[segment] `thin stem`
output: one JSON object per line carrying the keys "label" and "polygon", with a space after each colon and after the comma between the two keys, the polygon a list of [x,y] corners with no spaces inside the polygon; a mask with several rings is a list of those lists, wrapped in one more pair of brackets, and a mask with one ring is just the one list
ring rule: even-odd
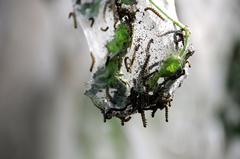
{"label": "thin stem", "polygon": [[180,57],[184,57],[185,56],[187,52],[186,51],[189,44],[189,37],[191,33],[190,32],[190,31],[187,26],[186,26],[177,20],[176,20],[171,17],[164,11],[151,0],[149,0],[151,4],[157,8],[165,17],[174,23],[174,24],[182,29],[183,29],[184,33],[184,44],[183,48],[180,52],[179,55]]}
{"label": "thin stem", "polygon": [[164,16],[171,21],[176,25],[181,28],[185,30],[186,26],[180,22],[176,20],[175,20],[171,17],[164,11],[162,10],[164,9],[162,9],[158,6],[151,0],[148,0],[164,15]]}
{"label": "thin stem", "polygon": [[189,40],[190,32],[185,30],[185,35],[183,36],[185,36],[184,40],[184,44],[183,48],[179,54],[180,57],[184,57],[186,55],[187,51],[186,51],[188,47],[189,43]]}

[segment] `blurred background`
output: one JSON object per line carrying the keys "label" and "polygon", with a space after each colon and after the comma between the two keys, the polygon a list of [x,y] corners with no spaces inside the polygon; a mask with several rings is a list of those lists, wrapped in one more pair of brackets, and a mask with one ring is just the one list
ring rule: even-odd
{"label": "blurred background", "polygon": [[240,159],[240,14],[240,0],[200,0],[196,1],[188,0],[177,0],[177,10],[180,19],[192,29],[192,42],[196,50],[195,54],[191,59],[192,66],[189,77],[185,80],[183,86],[177,92],[169,113],[169,123],[165,123],[164,112],[158,112],[153,120],[148,113],[148,128],[143,128],[139,115],[134,115],[132,120],[123,127],[118,120],[113,120],[103,123],[102,115],[89,99],[83,95],[86,84],[90,76],[89,69],[91,61],[86,41],[82,31],[73,29],[72,20],[68,20],[68,14],[72,9],[71,0],[0,0],[0,159],[149,159]]}

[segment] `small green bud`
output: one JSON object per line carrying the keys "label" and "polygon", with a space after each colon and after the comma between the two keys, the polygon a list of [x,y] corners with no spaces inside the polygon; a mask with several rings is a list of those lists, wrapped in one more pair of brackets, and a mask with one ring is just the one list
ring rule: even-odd
{"label": "small green bud", "polygon": [[180,57],[176,56],[171,56],[165,60],[161,66],[160,70],[154,74],[152,76],[147,82],[148,85],[150,90],[154,90],[152,89],[156,88],[158,81],[160,77],[169,77],[175,74],[178,70],[182,68],[182,61]]}
{"label": "small green bud", "polygon": [[176,56],[170,56],[170,57],[166,59],[163,63],[159,72],[160,76],[163,77],[168,77],[172,75],[178,71],[178,70],[182,68],[182,61],[180,57]]}

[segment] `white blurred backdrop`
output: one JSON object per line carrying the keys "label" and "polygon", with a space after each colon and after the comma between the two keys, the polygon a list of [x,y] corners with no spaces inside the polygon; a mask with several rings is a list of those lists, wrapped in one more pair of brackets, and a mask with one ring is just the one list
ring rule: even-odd
{"label": "white blurred backdrop", "polygon": [[240,159],[240,138],[236,137],[229,143],[223,123],[218,116],[218,112],[224,107],[228,107],[232,102],[226,90],[226,81],[230,65],[231,51],[236,39],[240,39],[240,2],[236,0],[200,0],[196,1],[186,0],[177,0],[177,9],[180,19],[192,29],[192,42],[196,50],[195,54],[191,59],[192,66],[189,77],[185,80],[183,85],[177,92],[169,114],[169,123],[164,122],[164,112],[157,113],[155,118],[151,119],[148,113],[148,127],[143,129],[139,115],[134,115],[132,120],[123,127],[117,119],[103,123],[102,115],[89,99],[83,95],[86,83],[89,78],[90,57],[87,44],[82,31],[74,30],[72,23],[68,18],[68,14],[72,9],[71,0],[0,0],[0,159],[149,159]]}

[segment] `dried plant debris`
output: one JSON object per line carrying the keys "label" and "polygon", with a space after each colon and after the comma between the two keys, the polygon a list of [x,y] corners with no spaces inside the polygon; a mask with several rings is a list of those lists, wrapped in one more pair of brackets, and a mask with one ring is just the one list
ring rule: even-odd
{"label": "dried plant debris", "polygon": [[167,14],[162,8],[157,5],[151,0],[85,0],[74,2],[74,12],[84,31],[90,47],[92,62],[90,70],[94,72],[92,78],[89,84],[89,88],[85,93],[101,111],[105,121],[114,117],[120,118],[122,125],[130,120],[132,114],[139,113],[141,116],[144,128],[147,126],[145,111],[152,111],[153,118],[157,110],[165,110],[166,121],[168,121],[168,111],[173,99],[174,91],[181,86],[182,82],[186,77],[190,66],[188,59],[194,52],[189,46],[189,41],[190,31],[187,27]]}

